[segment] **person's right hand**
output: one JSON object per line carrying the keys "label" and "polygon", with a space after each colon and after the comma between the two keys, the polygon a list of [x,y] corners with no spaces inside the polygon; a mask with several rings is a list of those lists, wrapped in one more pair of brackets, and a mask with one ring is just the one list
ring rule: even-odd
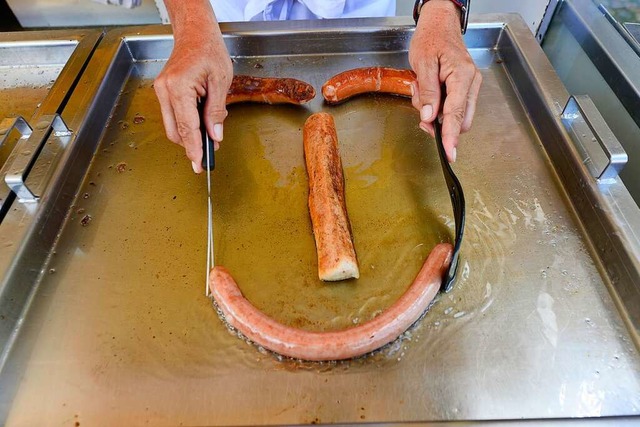
{"label": "person's right hand", "polygon": [[226,105],[226,96],[233,77],[233,67],[215,18],[211,12],[213,22],[206,26],[198,25],[191,21],[189,26],[180,26],[178,22],[173,24],[175,41],[174,48],[168,61],[154,83],[154,88],[160,103],[163,121],[167,136],[171,141],[184,147],[187,157],[191,160],[194,172],[199,173],[203,170],[201,165],[203,153],[199,114],[197,108],[198,97],[207,97],[204,110],[205,124],[208,134],[214,139],[214,149],[218,149],[223,137],[223,122],[227,114]]}

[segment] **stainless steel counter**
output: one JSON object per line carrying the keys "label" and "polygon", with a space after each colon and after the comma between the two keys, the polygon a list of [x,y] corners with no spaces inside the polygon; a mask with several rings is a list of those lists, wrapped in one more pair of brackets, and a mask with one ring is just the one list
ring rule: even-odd
{"label": "stainless steel counter", "polygon": [[[632,232],[640,220],[640,212],[619,179],[599,185],[583,166],[560,116],[568,95],[523,21],[511,15],[488,15],[475,20],[465,39],[484,77],[475,126],[462,140],[455,168],[467,192],[468,213],[461,274],[453,292],[441,296],[422,321],[392,345],[363,359],[337,363],[299,363],[267,354],[229,334],[203,294],[206,253],[206,182],[194,175],[180,148],[167,142],[151,85],[173,46],[168,27],[124,29],[109,33],[95,52],[83,77],[61,116],[74,132],[45,191],[59,195],[38,205],[39,217],[20,204],[0,225],[0,236],[12,233],[6,226],[21,218],[26,227],[43,229],[67,213],[54,248],[38,247],[34,239],[25,244],[34,267],[28,272],[5,272],[6,281],[34,287],[34,295],[0,377],[2,412],[9,426],[78,423],[82,425],[144,424],[231,425],[563,418],[635,415],[640,412],[640,359],[637,349],[637,315],[638,239]],[[283,321],[319,329],[331,329],[360,321],[389,305],[410,281],[434,242],[451,239],[452,215],[433,142],[417,129],[418,116],[407,100],[369,95],[337,107],[325,107],[318,97],[306,108],[239,105],[231,107],[213,183],[217,262],[230,268],[249,299]],[[369,65],[407,66],[406,52],[412,29],[408,19],[225,26],[225,34],[237,73],[299,77],[319,88],[326,78],[344,69]],[[357,250],[365,268],[361,280],[333,287],[319,284],[315,276],[315,252],[306,210],[305,179],[300,130],[306,116],[322,109],[336,116]]]}
{"label": "stainless steel counter", "polygon": [[[45,140],[50,129],[48,125],[64,107],[83,69],[102,35],[102,31],[92,30],[59,31],[8,33],[0,33],[0,178],[0,221],[4,230],[0,239],[0,270],[6,273],[15,269],[22,271],[24,264],[20,264],[19,260],[27,232],[23,217],[17,216],[17,222],[3,222],[12,207],[16,206],[14,194],[5,183],[5,176],[14,172],[17,164],[26,160],[29,167],[23,171],[23,177],[31,182],[44,180],[54,170],[56,154],[60,152],[62,147],[54,141],[44,144]],[[31,280],[25,283],[8,283],[3,274],[0,284],[0,370],[5,360],[8,349],[17,332],[16,327],[24,313],[26,303],[32,294]],[[51,245],[53,240],[41,239],[42,246]],[[36,212],[36,203],[29,208],[31,213]],[[53,236],[58,232],[54,225]]]}
{"label": "stainless steel counter", "polygon": [[637,50],[625,40],[599,8],[591,2],[569,0],[561,3],[543,43],[543,48],[564,84],[572,93],[589,95],[629,156],[629,163],[621,174],[622,180],[638,204],[640,203],[640,57]]}

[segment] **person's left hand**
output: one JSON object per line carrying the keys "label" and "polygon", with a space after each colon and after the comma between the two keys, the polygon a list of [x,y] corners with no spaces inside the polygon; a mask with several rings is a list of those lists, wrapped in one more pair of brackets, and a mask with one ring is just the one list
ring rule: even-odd
{"label": "person's left hand", "polygon": [[441,106],[441,84],[445,84],[447,93],[442,111],[443,115],[442,130],[443,143],[449,162],[455,162],[460,133],[468,131],[471,127],[482,78],[463,42],[460,26],[460,11],[451,0],[432,0],[424,4],[409,48],[409,62],[417,76],[417,82],[414,86],[412,102],[414,106],[420,113],[420,128],[434,136],[433,122],[438,116]]}

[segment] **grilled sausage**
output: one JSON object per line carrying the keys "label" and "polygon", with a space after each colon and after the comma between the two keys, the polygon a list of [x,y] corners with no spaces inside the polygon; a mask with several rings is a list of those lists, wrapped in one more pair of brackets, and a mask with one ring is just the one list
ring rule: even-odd
{"label": "grilled sausage", "polygon": [[356,327],[334,332],[313,332],[286,326],[267,316],[245,299],[231,275],[224,267],[216,266],[210,271],[209,284],[213,296],[229,324],[254,342],[276,353],[298,359],[316,361],[341,360],[361,356],[390,343],[417,321],[427,309],[440,288],[442,280],[449,266],[453,249],[449,243],[437,244],[431,252],[411,286],[392,306],[376,317]]}
{"label": "grilled sausage", "polygon": [[359,277],[359,270],[345,200],[343,171],[338,149],[338,140],[333,117],[326,113],[315,113],[306,120],[303,133],[304,154],[309,181],[309,192],[308,203],[318,257],[318,268],[320,280],[335,281]]}
{"label": "grilled sausage", "polygon": [[235,75],[233,79],[227,95],[226,101],[227,105],[242,102],[254,102],[272,104],[304,104],[315,97],[315,89],[308,83],[292,78],[265,78],[242,75]]}
{"label": "grilled sausage", "polygon": [[332,104],[336,104],[344,101],[353,96],[365,93],[374,92],[379,92],[392,94],[401,96],[412,97],[411,90],[412,82],[416,81],[416,75],[412,70],[404,69],[396,69],[384,67],[368,67],[349,70],[343,72],[336,75],[327,81],[322,87],[322,93],[326,102]]}

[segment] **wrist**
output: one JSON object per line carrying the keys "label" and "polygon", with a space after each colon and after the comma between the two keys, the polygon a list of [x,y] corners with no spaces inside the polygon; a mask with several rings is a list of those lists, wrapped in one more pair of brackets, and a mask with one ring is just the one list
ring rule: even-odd
{"label": "wrist", "polygon": [[189,1],[179,0],[164,0],[171,23],[175,42],[178,43],[196,41],[205,39],[214,36],[220,32],[219,27],[209,0],[193,0]]}
{"label": "wrist", "polygon": [[438,15],[438,17],[446,19],[450,18],[455,19],[460,27],[463,35],[466,31],[469,14],[469,8],[470,0],[416,0],[414,7],[413,15],[417,25],[420,17],[426,15]]}

